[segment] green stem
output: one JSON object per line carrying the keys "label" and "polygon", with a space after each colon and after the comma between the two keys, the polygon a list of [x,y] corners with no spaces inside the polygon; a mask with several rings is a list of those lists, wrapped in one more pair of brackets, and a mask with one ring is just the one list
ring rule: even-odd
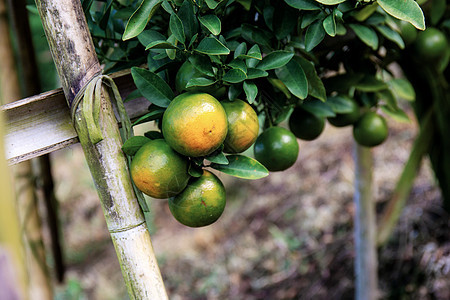
{"label": "green stem", "polygon": [[377,240],[377,245],[382,246],[386,243],[391,235],[405,205],[420,167],[423,156],[428,152],[432,138],[433,126],[431,119],[432,112],[431,110],[424,119],[422,127],[418,136],[415,141],[408,160],[398,181],[392,196],[385,209],[379,222]]}

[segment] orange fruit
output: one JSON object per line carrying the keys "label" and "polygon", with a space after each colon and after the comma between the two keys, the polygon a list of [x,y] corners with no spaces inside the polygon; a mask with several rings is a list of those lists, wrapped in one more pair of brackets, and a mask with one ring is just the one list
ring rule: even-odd
{"label": "orange fruit", "polygon": [[319,117],[300,107],[296,107],[292,113],[289,119],[289,127],[293,134],[298,138],[304,140],[310,141],[318,138],[323,131],[324,130],[325,122],[323,117]]}
{"label": "orange fruit", "polygon": [[228,128],[226,113],[220,102],[210,95],[203,93],[183,93],[173,99],[163,115],[162,128],[164,137],[169,145],[176,151],[186,156],[195,157],[205,156],[211,153],[219,147],[224,141],[226,137]]}
{"label": "orange fruit", "polygon": [[186,186],[190,177],[188,170],[189,163],[188,159],[175,152],[162,138],[156,140],[152,140],[142,146],[133,158],[130,167],[131,176],[138,189],[149,196],[161,199],[168,198],[181,192]]}
{"label": "orange fruit", "polygon": [[176,196],[169,199],[169,208],[173,216],[181,223],[187,226],[194,227],[200,227],[209,225],[215,222],[222,214],[225,208],[226,202],[226,196],[225,189],[219,178],[209,171],[204,170],[202,176],[198,178],[192,178],[185,190]]}
{"label": "orange fruit", "polygon": [[449,46],[446,37],[444,33],[437,29],[429,26],[426,30],[419,33],[415,42],[415,48],[419,58],[428,61],[434,61],[438,60],[443,57],[446,53],[448,46]]}
{"label": "orange fruit", "polygon": [[224,108],[227,115],[228,127],[228,132],[224,144],[224,152],[231,153],[239,153],[248,149],[256,140],[259,130],[259,122],[257,114],[249,104],[241,100],[237,99],[233,101],[222,101],[221,103]]}
{"label": "orange fruit", "polygon": [[388,135],[388,127],[385,119],[381,116],[374,112],[370,111],[362,115],[360,119],[354,124],[353,131],[353,136],[357,143],[363,146],[369,147],[373,147],[378,145],[384,142]]}
{"label": "orange fruit", "polygon": [[256,140],[254,148],[254,154],[256,159],[270,171],[282,171],[287,169],[295,163],[297,159],[299,151],[299,146],[296,138],[292,132],[282,127],[270,127],[263,132]]}

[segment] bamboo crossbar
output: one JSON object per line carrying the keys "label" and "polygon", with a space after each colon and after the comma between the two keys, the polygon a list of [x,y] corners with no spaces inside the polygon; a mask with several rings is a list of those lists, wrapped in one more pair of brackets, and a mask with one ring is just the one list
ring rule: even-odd
{"label": "bamboo crossbar", "polygon": [[[79,142],[71,121],[70,112],[63,92],[60,88],[48,92],[22,99],[6,105],[0,106],[0,111],[5,113],[6,118],[5,151],[8,162],[11,165],[58,150]],[[127,95],[136,88],[135,87],[129,70],[125,70],[110,75],[118,86],[122,97]],[[135,119],[143,115],[146,111],[150,102],[144,98],[138,98],[125,103],[125,106],[131,119]]]}

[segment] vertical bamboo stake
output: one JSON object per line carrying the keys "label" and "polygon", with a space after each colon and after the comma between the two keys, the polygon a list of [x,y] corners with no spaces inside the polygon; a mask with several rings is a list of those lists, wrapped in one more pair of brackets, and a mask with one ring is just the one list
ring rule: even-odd
{"label": "vertical bamboo stake", "polygon": [[[52,299],[52,295],[49,277],[47,267],[45,261],[45,251],[42,238],[41,223],[38,210],[34,188],[35,188],[31,162],[27,161],[13,167],[16,200],[18,213],[20,221],[22,238],[24,243],[28,291],[26,298],[35,299]],[[2,66],[0,69],[2,86],[1,93],[1,98],[4,104],[21,98],[21,93],[18,78],[9,32],[9,24],[6,22],[2,24],[4,31],[0,36],[0,44],[3,45],[2,58]],[[5,0],[0,0],[0,11],[6,15]]]}
{"label": "vertical bamboo stake", "polygon": [[[19,222],[15,208],[12,186],[5,158],[5,154],[3,146],[4,128],[3,116],[0,112],[0,190],[2,194],[0,201],[0,299],[16,300],[23,299],[23,292],[25,289],[25,272],[26,268],[23,253],[23,246],[20,235]],[[2,7],[0,3],[0,13]],[[0,24],[0,34],[2,27]]]}
{"label": "vertical bamboo stake", "polygon": [[377,254],[376,253],[376,230],[375,207],[372,188],[372,178],[373,160],[370,148],[360,146],[355,143],[355,191],[354,195],[355,211],[355,215],[354,219],[355,227],[354,235],[355,241],[355,274],[356,278],[355,291],[355,299],[360,300],[374,300],[378,298]]}
{"label": "vertical bamboo stake", "polygon": [[[130,299],[167,299],[166,293],[155,255],[152,248],[150,236],[146,226],[144,216],[140,208],[132,187],[126,160],[121,150],[121,138],[107,93],[103,93],[105,97],[94,101],[101,101],[99,124],[102,132],[103,140],[93,145],[87,135],[88,129],[84,113],[79,106],[75,113],[74,122],[102,205],[107,225],[113,241],[128,291]],[[45,30],[52,54],[69,106],[71,107],[78,92],[97,74],[101,71],[82,8],[79,0],[36,0],[37,7]]]}
{"label": "vertical bamboo stake", "polygon": [[[19,65],[22,72],[22,77],[24,92],[23,97],[35,95],[42,92],[41,88],[38,68],[35,56],[34,46],[32,40],[31,30],[28,18],[28,12],[26,8],[26,0],[8,0],[9,12],[16,38]],[[52,251],[56,276],[59,282],[63,281],[64,267],[63,258],[59,233],[59,223],[57,215],[57,200],[54,191],[54,185],[51,167],[50,155],[46,154],[37,158],[37,165],[39,171],[34,173],[39,176],[40,182],[39,186],[42,191],[41,197],[38,197],[38,202],[45,203],[46,209],[46,219],[50,233]]]}

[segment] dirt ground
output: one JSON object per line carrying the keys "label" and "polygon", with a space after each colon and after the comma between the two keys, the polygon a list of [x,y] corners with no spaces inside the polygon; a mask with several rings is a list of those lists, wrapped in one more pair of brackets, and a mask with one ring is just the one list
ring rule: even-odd
{"label": "dirt ground", "polygon": [[[198,229],[187,228],[177,223],[168,210],[167,200],[148,199],[152,210],[151,232],[153,244],[170,299],[352,299],[354,291],[353,192],[354,169],[352,153],[353,146],[351,128],[337,129],[327,125],[326,130],[318,140],[311,142],[300,142],[300,154],[297,163],[285,172],[273,173],[267,178],[254,181],[239,180],[219,174],[227,188],[227,206],[222,217],[213,225]],[[79,145],[52,154],[57,195],[59,202],[67,270],[65,283],[57,286],[57,299],[128,299],[120,270],[91,178]],[[442,199],[429,163],[425,160],[398,225],[389,243],[379,250],[379,286],[382,299],[450,299],[450,243],[449,216],[442,208]],[[391,132],[387,142],[373,150],[374,162],[375,196],[379,215],[391,196],[397,180],[408,157],[417,129],[413,122],[408,124],[390,122]]]}

